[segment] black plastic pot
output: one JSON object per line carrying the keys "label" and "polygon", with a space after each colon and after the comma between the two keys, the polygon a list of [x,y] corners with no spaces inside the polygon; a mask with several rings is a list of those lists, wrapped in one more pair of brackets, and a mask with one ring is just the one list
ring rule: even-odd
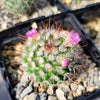
{"label": "black plastic pot", "polygon": [[[42,17],[26,21],[22,23],[17,24],[13,27],[8,29],[1,32],[0,33],[0,46],[2,46],[7,43],[8,43],[13,40],[15,40],[19,38],[21,38],[16,34],[25,34],[25,32],[29,30],[30,28],[31,30],[31,22],[36,22],[38,26],[39,25],[42,25],[42,22],[47,23],[49,23],[49,19],[51,19],[50,23],[51,25],[55,23],[56,22],[57,22],[59,26],[60,23],[62,23],[62,27],[65,29],[69,28],[69,30],[72,30],[73,29],[79,33],[82,39],[82,41],[80,43],[81,46],[88,45],[83,48],[86,54],[90,55],[92,60],[96,62],[99,66],[100,62],[99,63],[100,59],[100,54],[98,50],[96,48],[92,41],[85,32],[84,30],[73,14],[69,13],[64,13],[66,12],[59,14],[51,16],[52,17]],[[1,77],[0,75],[1,81],[0,79],[0,84],[2,83],[2,85],[1,84],[0,87],[2,86],[3,88],[2,89],[2,94],[0,94],[1,95],[3,96],[0,96],[0,100],[11,100],[12,97],[12,100],[16,99],[14,97],[12,85],[10,82],[10,80],[8,76],[9,76],[7,72],[7,69],[3,61],[2,62],[2,57],[0,57],[0,67],[1,65],[0,70],[1,72],[0,73]],[[4,71],[6,72],[5,75],[6,73],[5,77],[3,77],[4,75],[3,76]],[[5,94],[5,96],[2,95]],[[2,56],[1,54],[0,56]]]}
{"label": "black plastic pot", "polygon": [[[86,53],[86,54],[91,53],[88,55],[91,55],[93,61],[96,62],[96,63],[99,67],[100,63],[99,65],[100,59],[100,53],[98,49],[97,49],[92,41],[84,30],[80,24],[80,23],[84,24],[82,23],[87,23],[90,19],[96,17],[100,17],[100,3],[96,3],[88,5],[84,8],[73,10],[72,10],[64,5],[60,0],[47,0],[49,1],[51,5],[56,5],[60,11],[61,10],[65,15],[65,13],[69,13],[73,14],[74,18],[74,19],[78,20],[76,21],[78,24],[78,28],[79,26],[82,30],[81,29],[82,34],[84,34],[85,37],[89,44],[88,45],[86,48],[83,48]],[[84,40],[83,37],[82,35],[82,39]],[[81,46],[83,43],[81,44],[80,42]]]}
{"label": "black plastic pot", "polygon": [[81,23],[85,23],[89,21],[91,19],[95,17],[100,17],[100,3],[96,3],[88,5],[85,7],[80,9],[72,10],[70,9],[72,8],[67,7],[59,0],[47,0],[49,1],[51,5],[56,5],[61,12],[72,13],[76,16],[76,17]]}
{"label": "black plastic pot", "polygon": [[0,66],[0,100],[11,100],[11,99],[8,89],[9,86],[4,77],[4,72],[2,68]]}
{"label": "black plastic pot", "polygon": [[96,90],[91,93],[87,92],[89,93],[86,93],[83,95],[75,99],[76,100],[100,100],[100,89],[99,89],[97,90]]}

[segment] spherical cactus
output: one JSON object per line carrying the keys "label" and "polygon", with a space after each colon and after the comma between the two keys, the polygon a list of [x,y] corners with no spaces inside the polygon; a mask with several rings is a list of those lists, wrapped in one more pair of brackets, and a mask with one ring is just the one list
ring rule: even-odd
{"label": "spherical cactus", "polygon": [[22,52],[24,52],[21,54],[22,60],[22,65],[23,63],[27,64],[27,66],[25,70],[29,73],[34,75],[33,80],[39,82],[47,81],[52,84],[55,83],[56,83],[60,80],[63,80],[66,73],[67,73],[68,67],[70,65],[70,61],[68,56],[66,56],[72,52],[72,48],[80,42],[81,40],[78,33],[76,33],[73,31],[72,31],[68,33],[68,31],[58,31],[54,29],[48,30],[50,29],[40,30],[38,33],[35,28],[31,30],[26,33],[26,35],[27,39],[22,48]]}

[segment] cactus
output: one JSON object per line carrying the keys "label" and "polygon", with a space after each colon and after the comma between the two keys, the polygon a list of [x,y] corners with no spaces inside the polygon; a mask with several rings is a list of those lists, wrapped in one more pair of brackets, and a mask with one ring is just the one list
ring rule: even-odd
{"label": "cactus", "polygon": [[22,60],[22,65],[24,65],[26,64],[27,66],[25,70],[26,71],[34,76],[34,78],[33,76],[34,81],[41,82],[47,81],[52,84],[59,82],[60,80],[64,80],[64,76],[65,76],[68,70],[68,66],[70,66],[70,62],[72,62],[72,60],[70,56],[67,55],[70,55],[72,52],[72,48],[76,46],[81,40],[78,33],[74,33],[73,29],[71,32],[65,31],[58,31],[54,29],[43,29],[38,32],[37,31],[36,29],[29,30],[26,34],[27,39],[22,48],[21,56]]}
{"label": "cactus", "polygon": [[31,13],[36,9],[36,5],[35,7],[36,3],[40,0],[2,0],[3,5],[5,6],[8,12],[14,15],[18,15],[26,13],[30,14]]}

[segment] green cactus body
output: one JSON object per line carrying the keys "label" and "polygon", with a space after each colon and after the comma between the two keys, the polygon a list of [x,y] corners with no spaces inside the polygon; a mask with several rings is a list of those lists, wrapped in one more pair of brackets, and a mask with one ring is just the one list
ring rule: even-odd
{"label": "green cactus body", "polygon": [[31,12],[35,10],[35,3],[39,1],[37,0],[2,0],[2,2],[6,8],[8,12],[14,15],[16,15],[28,13],[28,14],[31,13],[33,13]]}
{"label": "green cactus body", "polygon": [[[67,36],[66,31],[58,31],[54,29],[49,30],[48,29],[44,30],[41,30],[38,32],[32,37],[28,37],[26,41],[23,46],[22,51],[26,53],[22,53],[21,56],[23,58],[23,62],[21,63],[26,63],[27,65],[26,69],[25,69],[28,73],[33,74],[34,74],[34,81],[42,82],[44,81],[48,81],[50,83],[57,83],[59,81],[64,79],[64,75],[66,74],[68,70],[68,65],[70,64],[67,64],[63,66],[64,60],[65,62],[68,58],[67,54],[70,54],[72,50],[72,46],[66,45],[66,38]],[[53,34],[52,32],[53,30]]]}

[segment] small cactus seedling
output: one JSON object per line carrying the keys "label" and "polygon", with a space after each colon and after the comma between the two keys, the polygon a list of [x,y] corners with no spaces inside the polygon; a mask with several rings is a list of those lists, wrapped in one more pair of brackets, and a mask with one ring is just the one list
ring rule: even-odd
{"label": "small cactus seedling", "polygon": [[5,6],[8,12],[14,15],[18,15],[22,14],[20,15],[28,13],[26,14],[30,14],[37,9],[36,8],[37,2],[39,5],[39,1],[42,1],[40,0],[2,0],[3,5]]}

